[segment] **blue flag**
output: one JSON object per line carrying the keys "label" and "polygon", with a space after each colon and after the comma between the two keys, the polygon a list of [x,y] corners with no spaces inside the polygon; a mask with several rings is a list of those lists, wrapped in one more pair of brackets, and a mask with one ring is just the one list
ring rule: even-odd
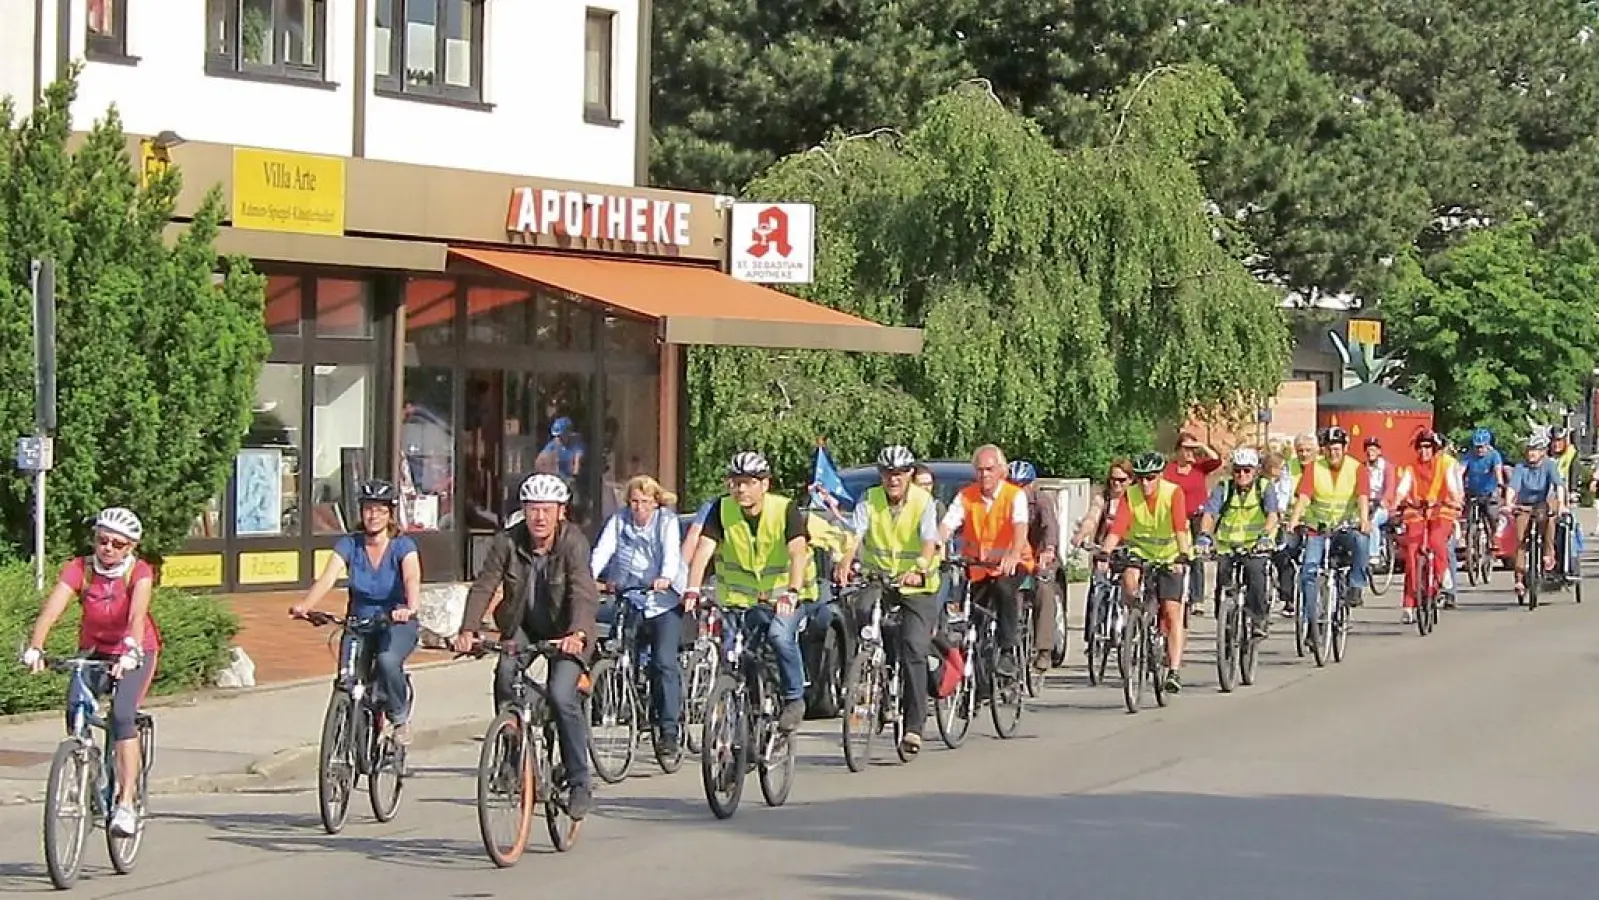
{"label": "blue flag", "polygon": [[814,454],[810,493],[811,501],[814,506],[825,507],[819,488],[826,491],[846,511],[852,508],[855,501],[846,488],[836,465],[825,447],[819,444]]}

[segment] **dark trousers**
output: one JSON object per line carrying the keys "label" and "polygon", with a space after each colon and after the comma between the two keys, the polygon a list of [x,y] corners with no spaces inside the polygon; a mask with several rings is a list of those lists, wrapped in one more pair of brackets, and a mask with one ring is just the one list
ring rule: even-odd
{"label": "dark trousers", "polygon": [[1218,593],[1222,585],[1228,584],[1233,576],[1233,566],[1241,563],[1243,571],[1245,603],[1252,616],[1261,617],[1268,613],[1266,606],[1266,591],[1268,572],[1268,560],[1261,557],[1249,556],[1238,559],[1228,553],[1219,557],[1217,564],[1217,581]]}
{"label": "dark trousers", "polygon": [[861,626],[869,624],[872,605],[882,590],[884,612],[897,607],[901,610],[901,620],[889,649],[901,673],[902,687],[902,712],[907,733],[920,735],[925,725],[929,699],[929,671],[927,658],[934,645],[934,632],[941,622],[942,606],[937,594],[905,594],[896,590],[869,587],[854,594],[854,616]]}
{"label": "dark trousers", "polygon": [[1295,565],[1299,558],[1302,548],[1302,540],[1299,534],[1291,532],[1286,535],[1284,546],[1276,553],[1275,562],[1277,567],[1279,594],[1287,608],[1295,608],[1298,589],[1298,581]]}
{"label": "dark trousers", "polygon": [[663,735],[672,736],[678,733],[682,688],[680,653],[683,627],[683,609],[676,607],[649,619],[640,618],[636,638],[638,647],[650,646],[650,659],[649,674],[652,681],[655,719]]}
{"label": "dark trousers", "polygon": [[[569,787],[588,786],[590,779],[588,751],[588,725],[578,691],[578,681],[583,669],[580,663],[570,658],[557,658],[550,661],[546,688],[555,714],[562,759],[566,772]],[[502,655],[495,670],[493,691],[496,711],[511,699],[516,678],[521,677],[523,667],[516,656]],[[523,633],[517,639],[519,643],[530,644],[537,641]]]}
{"label": "dark trousers", "polygon": [[1017,646],[1019,614],[1019,588],[1025,576],[1019,574],[1011,576],[996,576],[971,583],[970,593],[973,603],[984,607],[997,615],[999,644],[1002,649],[1013,649]]}
{"label": "dark trousers", "polygon": [[[1204,565],[1198,560],[1188,566],[1187,600],[1190,606],[1197,606],[1203,602],[1205,595],[1205,576]],[[1203,519],[1203,513],[1192,513],[1189,520],[1189,527],[1191,538],[1197,541],[1201,531]]]}

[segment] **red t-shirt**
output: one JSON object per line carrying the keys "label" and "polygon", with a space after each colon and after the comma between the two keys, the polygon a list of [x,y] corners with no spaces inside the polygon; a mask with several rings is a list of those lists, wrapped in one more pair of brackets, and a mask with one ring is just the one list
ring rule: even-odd
{"label": "red t-shirt", "polygon": [[[79,557],[65,564],[59,580],[77,592],[83,610],[79,636],[79,649],[111,654],[120,652],[124,638],[128,637],[132,598],[132,586],[140,581],[154,579],[153,569],[141,559],[134,562],[130,577],[111,577],[97,574],[85,558]],[[159,635],[153,620],[147,613],[144,625],[143,648],[147,654],[158,651],[161,645]]]}
{"label": "red t-shirt", "polygon": [[[1222,460],[1214,458],[1197,459],[1185,474],[1178,471],[1179,462],[1168,462],[1163,474],[1164,479],[1178,486],[1183,495],[1185,510],[1197,512],[1202,509],[1208,497],[1208,476],[1222,467]],[[1176,521],[1183,525],[1186,521],[1186,516]]]}
{"label": "red t-shirt", "polygon": [[[1132,504],[1126,501],[1131,497],[1130,489],[1118,506],[1117,511],[1109,531],[1120,539],[1124,539],[1133,521]],[[1172,497],[1172,519],[1175,530],[1185,530],[1188,517],[1188,507],[1183,491],[1179,489]],[[1151,511],[1155,511],[1158,500],[1158,492],[1153,492],[1146,498],[1147,506]]]}
{"label": "red t-shirt", "polygon": [[[1344,465],[1354,464],[1359,467],[1356,485],[1356,497],[1370,497],[1370,474],[1368,465],[1351,457],[1346,456]],[[1313,498],[1315,494],[1314,477],[1315,466],[1306,466],[1300,478],[1296,494]],[[1334,472],[1335,482],[1338,473]]]}

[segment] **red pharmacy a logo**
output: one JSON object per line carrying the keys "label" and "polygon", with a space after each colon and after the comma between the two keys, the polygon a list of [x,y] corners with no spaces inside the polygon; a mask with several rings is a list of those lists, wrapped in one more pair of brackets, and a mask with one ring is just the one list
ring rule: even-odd
{"label": "red pharmacy a logo", "polygon": [[779,207],[773,206],[759,212],[752,236],[753,243],[748,249],[749,254],[757,258],[764,258],[770,251],[775,251],[777,255],[786,258],[793,249],[788,236],[789,222],[787,213]]}

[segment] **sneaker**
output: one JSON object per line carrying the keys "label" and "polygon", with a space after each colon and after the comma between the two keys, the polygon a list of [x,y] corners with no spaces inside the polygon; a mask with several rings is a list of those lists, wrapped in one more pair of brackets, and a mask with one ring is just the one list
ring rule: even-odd
{"label": "sneaker", "polygon": [[1364,601],[1363,596],[1363,589],[1351,586],[1346,597],[1346,605],[1350,608],[1357,608],[1362,606]]}
{"label": "sneaker", "polygon": [[1402,610],[1402,624],[1409,625],[1415,623],[1415,609],[1413,608],[1407,607]]}
{"label": "sneaker", "polygon": [[586,784],[572,786],[568,799],[567,808],[569,817],[575,821],[581,821],[591,812],[593,805],[593,798],[591,788]]}
{"label": "sneaker", "polygon": [[919,753],[922,745],[921,735],[911,732],[907,732],[900,741],[900,748],[906,757],[913,757]]}
{"label": "sneaker", "polygon": [[392,738],[395,744],[400,747],[407,747],[411,744],[412,738],[411,730],[408,723],[400,723],[392,727]]}
{"label": "sneaker", "polygon": [[1263,617],[1252,619],[1252,632],[1254,637],[1258,639],[1264,639],[1268,637],[1270,633],[1270,619]]}
{"label": "sneaker", "polygon": [[1165,689],[1166,693],[1176,694],[1181,692],[1182,688],[1182,680],[1179,672],[1175,670],[1170,670],[1167,675]]}
{"label": "sneaker", "polygon": [[1206,613],[1203,602],[1192,602],[1188,604],[1189,613],[1193,617],[1204,617]]}
{"label": "sneaker", "polygon": [[1452,610],[1456,608],[1456,596],[1452,593],[1445,593],[1442,597],[1442,608],[1446,610]]}
{"label": "sneaker", "polygon": [[110,821],[110,829],[116,836],[125,838],[132,837],[138,832],[138,817],[134,808],[124,804],[117,804]]}
{"label": "sneaker", "polygon": [[804,717],[805,709],[805,703],[802,698],[786,701],[779,716],[778,725],[779,730],[786,732],[792,732],[798,728]]}
{"label": "sneaker", "polygon": [[1284,605],[1284,606],[1280,613],[1283,618],[1294,618],[1296,611],[1295,604],[1289,603]]}
{"label": "sneaker", "polygon": [[675,756],[679,752],[680,744],[679,737],[675,730],[671,732],[663,732],[661,736],[661,751],[664,756]]}

